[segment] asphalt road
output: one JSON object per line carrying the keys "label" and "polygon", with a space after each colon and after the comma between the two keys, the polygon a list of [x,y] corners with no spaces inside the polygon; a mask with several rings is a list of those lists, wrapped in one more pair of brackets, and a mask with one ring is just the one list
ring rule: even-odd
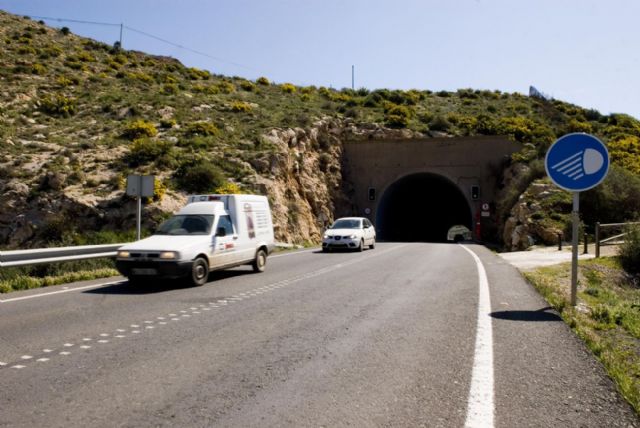
{"label": "asphalt road", "polygon": [[[525,426],[640,427],[640,419],[621,398],[599,364],[559,318],[509,264],[480,246],[464,245],[480,257],[481,268],[461,244],[380,243],[376,249],[358,253],[324,253],[309,250],[270,257],[266,272],[254,275],[248,267],[212,274],[209,283],[199,288],[181,288],[169,283],[136,289],[116,277],[114,284],[101,286],[96,282],[0,295],[0,427],[194,426],[205,427],[401,426],[454,427],[466,425],[506,427]],[[486,272],[490,300],[482,301],[482,266]]]}

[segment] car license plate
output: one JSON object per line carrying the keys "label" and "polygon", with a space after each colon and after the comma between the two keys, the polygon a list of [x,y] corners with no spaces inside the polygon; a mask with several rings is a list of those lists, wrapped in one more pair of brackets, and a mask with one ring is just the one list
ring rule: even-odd
{"label": "car license plate", "polygon": [[152,268],[133,268],[131,273],[134,275],[155,275],[157,274],[157,270]]}

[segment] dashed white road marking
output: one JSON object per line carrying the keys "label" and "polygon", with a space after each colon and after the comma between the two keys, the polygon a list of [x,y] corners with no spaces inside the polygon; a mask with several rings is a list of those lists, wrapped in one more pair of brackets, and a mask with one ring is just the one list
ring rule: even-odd
{"label": "dashed white road marking", "polygon": [[477,328],[475,350],[470,390],[469,394],[465,427],[486,427],[490,428],[494,426],[494,387],[493,352],[490,291],[488,279],[483,265],[477,254],[464,246],[460,246],[473,257],[477,267],[479,286]]}
{"label": "dashed white road marking", "polygon": [[116,329],[116,332],[123,333],[127,331],[124,329]]}
{"label": "dashed white road marking", "polygon": [[105,344],[105,343],[109,343],[109,340],[105,339],[100,339],[102,340],[98,340],[98,343]]}
{"label": "dashed white road marking", "polygon": [[131,333],[134,334],[138,334],[142,332],[138,330],[137,330],[132,330]]}
{"label": "dashed white road marking", "polygon": [[24,360],[28,360],[33,358],[32,356],[28,355],[25,355],[21,356],[21,359]]}
{"label": "dashed white road marking", "polygon": [[3,367],[7,365],[7,363],[3,362],[0,361],[0,367]]}
{"label": "dashed white road marking", "polygon": [[91,346],[89,345],[81,345],[80,348],[83,349],[91,349]]}
{"label": "dashed white road marking", "polygon": [[104,337],[108,337],[111,335],[107,333],[102,333],[98,336]]}
{"label": "dashed white road marking", "polygon": [[71,354],[72,353],[67,351],[63,351],[58,354],[61,355],[66,356]]}
{"label": "dashed white road marking", "polygon": [[11,367],[17,369],[22,369],[26,367],[27,366],[21,365],[15,365]]}
{"label": "dashed white road marking", "polygon": [[45,353],[50,353],[54,351],[50,349],[49,349],[43,349],[44,354]]}
{"label": "dashed white road marking", "polygon": [[117,335],[114,337],[119,338],[126,338],[126,335],[123,335],[119,334],[121,335]]}
{"label": "dashed white road marking", "polygon": [[86,342],[92,341],[92,338],[83,338],[82,340]]}
{"label": "dashed white road marking", "polygon": [[48,358],[40,358],[35,361],[40,362],[47,362],[51,360]]}
{"label": "dashed white road marking", "polygon": [[72,347],[75,345],[71,343],[66,343],[62,345],[65,347]]}

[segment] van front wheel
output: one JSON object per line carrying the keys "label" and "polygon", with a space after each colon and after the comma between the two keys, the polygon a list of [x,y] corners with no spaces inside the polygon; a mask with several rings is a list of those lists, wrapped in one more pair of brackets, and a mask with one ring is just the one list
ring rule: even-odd
{"label": "van front wheel", "polygon": [[191,273],[191,281],[194,286],[200,286],[204,285],[207,281],[209,273],[209,269],[208,262],[204,258],[200,257],[193,261]]}
{"label": "van front wheel", "polygon": [[262,249],[261,249],[257,251],[254,261],[252,265],[254,272],[262,272],[264,271],[266,266],[267,256],[266,252]]}

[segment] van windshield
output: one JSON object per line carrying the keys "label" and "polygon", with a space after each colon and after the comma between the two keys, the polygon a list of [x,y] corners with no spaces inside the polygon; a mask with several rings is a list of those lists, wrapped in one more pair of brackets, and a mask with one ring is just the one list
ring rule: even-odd
{"label": "van windshield", "polygon": [[214,215],[176,215],[161,224],[156,233],[158,235],[209,235],[214,219]]}

